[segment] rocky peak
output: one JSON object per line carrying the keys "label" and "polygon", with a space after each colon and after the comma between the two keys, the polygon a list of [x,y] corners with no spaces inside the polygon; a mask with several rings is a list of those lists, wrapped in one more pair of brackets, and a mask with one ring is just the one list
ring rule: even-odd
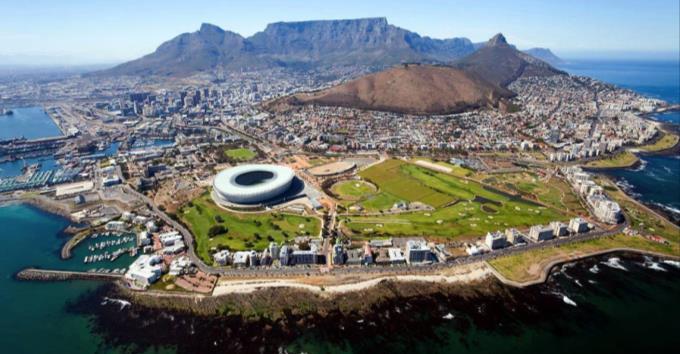
{"label": "rocky peak", "polygon": [[502,33],[499,33],[494,36],[487,42],[487,46],[491,46],[508,45],[508,43],[506,39]]}

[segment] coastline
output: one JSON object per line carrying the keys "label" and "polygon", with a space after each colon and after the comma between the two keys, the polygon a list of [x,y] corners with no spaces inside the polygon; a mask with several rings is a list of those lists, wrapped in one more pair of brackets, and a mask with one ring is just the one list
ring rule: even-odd
{"label": "coastline", "polygon": [[[384,281],[369,290],[356,291],[332,298],[300,289],[282,288],[269,288],[248,294],[238,293],[225,295],[218,298],[189,296],[163,297],[149,297],[125,290],[110,283],[70,304],[66,311],[92,316],[93,331],[103,336],[108,344],[116,345],[132,343],[146,349],[168,344],[181,353],[202,352],[279,352],[302,337],[317,330],[333,336],[323,340],[355,341],[364,336],[372,337],[388,331],[398,336],[408,335],[433,337],[432,327],[453,325],[456,331],[464,333],[473,327],[496,334],[516,336],[517,325],[541,325],[544,319],[568,317],[576,311],[588,316],[579,318],[584,321],[593,321],[589,300],[577,297],[563,285],[578,285],[580,280],[585,287],[600,293],[606,289],[619,289],[617,279],[625,282],[631,276],[648,278],[649,273],[640,273],[645,259],[638,255],[625,252],[620,255],[622,262],[632,274],[624,274],[623,270],[610,269],[597,276],[597,282],[587,283],[584,273],[594,277],[588,269],[609,260],[606,255],[578,260],[563,277],[566,267],[553,266],[545,282],[520,288],[509,286],[491,277],[468,283],[435,283]],[[668,272],[655,273],[669,281],[679,272],[670,266]],[[569,301],[576,301],[578,305],[570,305]],[[640,268],[629,268],[639,263]],[[165,333],[166,337],[152,334]],[[421,326],[424,322],[432,326]]]}

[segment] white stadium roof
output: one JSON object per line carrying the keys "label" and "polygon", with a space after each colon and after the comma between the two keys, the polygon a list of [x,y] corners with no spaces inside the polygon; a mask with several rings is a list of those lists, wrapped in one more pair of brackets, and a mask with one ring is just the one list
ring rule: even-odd
{"label": "white stadium roof", "polygon": [[285,166],[262,164],[248,164],[238,166],[221,171],[214,179],[213,186],[215,192],[219,198],[232,203],[245,204],[253,204],[272,199],[288,190],[295,176],[293,170]]}

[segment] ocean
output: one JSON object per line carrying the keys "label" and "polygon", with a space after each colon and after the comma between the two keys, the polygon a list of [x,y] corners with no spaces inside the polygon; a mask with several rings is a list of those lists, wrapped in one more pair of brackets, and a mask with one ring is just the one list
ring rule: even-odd
{"label": "ocean", "polygon": [[[572,60],[560,68],[572,74],[587,76],[627,88],[647,96],[664,100],[671,103],[680,103],[680,62],[676,61],[594,61]],[[633,168],[609,170],[604,172],[615,179],[618,185],[641,201],[654,205],[662,209],[680,219],[680,154],[671,155],[640,155],[641,165]],[[680,124],[680,111],[656,114],[652,118],[664,123]]]}
{"label": "ocean", "polygon": [[4,115],[0,116],[0,140],[25,137],[27,139],[33,139],[60,136],[63,135],[60,129],[45,111],[40,107],[30,107],[26,108],[18,108],[12,109],[13,115]]}
{"label": "ocean", "polygon": [[[246,348],[260,340],[293,353],[357,353],[380,352],[409,353],[626,353],[669,352],[680,346],[678,319],[680,315],[680,270],[672,264],[658,263],[650,259],[624,259],[617,261],[609,256],[589,260],[564,267],[550,278],[548,283],[523,290],[506,289],[495,296],[480,296],[472,298],[441,297],[428,300],[407,299],[382,306],[366,319],[354,313],[341,317],[320,317],[314,321],[306,321],[295,338],[280,338],[271,334],[271,328],[247,328],[239,323],[223,324],[196,332],[204,319],[178,323],[174,317],[127,318],[125,310],[105,311],[100,298],[93,297],[100,283],[76,281],[66,282],[20,282],[13,279],[14,272],[28,266],[68,268],[59,258],[59,249],[67,239],[61,231],[67,226],[67,220],[26,205],[0,205],[0,240],[4,244],[0,251],[0,347],[7,353],[94,353],[152,351],[160,344],[186,351],[189,343],[208,349],[219,340],[227,339]],[[578,61],[563,67],[573,73],[585,74],[667,100],[678,96],[677,75],[674,81],[672,64],[659,66],[654,62],[611,63]],[[612,172],[630,184],[630,191],[642,200],[674,206],[680,201],[677,156],[643,156],[643,167]],[[82,303],[86,310],[74,311],[72,305]],[[677,120],[671,114],[658,119]]]}

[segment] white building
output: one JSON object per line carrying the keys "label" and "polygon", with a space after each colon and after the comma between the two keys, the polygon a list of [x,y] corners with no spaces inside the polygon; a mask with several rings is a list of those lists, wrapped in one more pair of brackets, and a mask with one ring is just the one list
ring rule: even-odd
{"label": "white building", "polygon": [[176,276],[186,273],[187,268],[188,268],[193,264],[188,256],[181,256],[173,259],[170,265],[168,274]]}
{"label": "white building", "polygon": [[231,254],[229,250],[222,250],[218,252],[214,254],[213,253],[213,258],[216,264],[223,266],[229,264],[231,261]]}
{"label": "white building", "polygon": [[124,276],[128,286],[134,289],[141,290],[148,288],[152,284],[159,279],[162,273],[162,258],[157,255],[141,255],[132,263]]}
{"label": "white building", "polygon": [[530,228],[529,237],[530,238],[535,241],[542,241],[552,239],[554,236],[552,227],[540,225],[535,225]]}
{"label": "white building", "polygon": [[554,221],[550,223],[550,227],[552,228],[553,232],[553,236],[557,237],[564,236],[568,234],[567,226],[564,224],[558,221]]}
{"label": "white building", "polygon": [[406,244],[406,249],[405,256],[407,264],[432,263],[431,250],[424,241],[409,240]]}
{"label": "white building", "polygon": [[485,239],[485,243],[488,248],[492,250],[498,249],[506,247],[507,239],[505,235],[499,231],[494,232],[488,232]]}
{"label": "white building", "polygon": [[388,256],[391,264],[402,264],[406,263],[406,259],[401,250],[401,249],[394,247],[390,247],[392,248],[388,248]]}
{"label": "white building", "polygon": [[506,240],[514,245],[521,243],[526,243],[526,240],[524,239],[524,235],[514,228],[509,228],[505,230],[505,232]]}
{"label": "white building", "polygon": [[126,223],[122,221],[110,221],[105,225],[105,229],[108,231],[116,231],[120,232],[126,230]]}
{"label": "white building", "polygon": [[584,220],[578,217],[576,218],[571,219],[568,227],[569,231],[576,234],[581,233],[587,232],[589,230],[588,223]]}
{"label": "white building", "polygon": [[164,233],[159,235],[159,239],[163,246],[171,246],[175,244],[178,241],[182,240],[182,236],[176,231],[172,231],[170,232]]}
{"label": "white building", "polygon": [[239,251],[234,253],[233,258],[233,264],[238,267],[248,267],[250,263],[250,252],[246,251]]}

